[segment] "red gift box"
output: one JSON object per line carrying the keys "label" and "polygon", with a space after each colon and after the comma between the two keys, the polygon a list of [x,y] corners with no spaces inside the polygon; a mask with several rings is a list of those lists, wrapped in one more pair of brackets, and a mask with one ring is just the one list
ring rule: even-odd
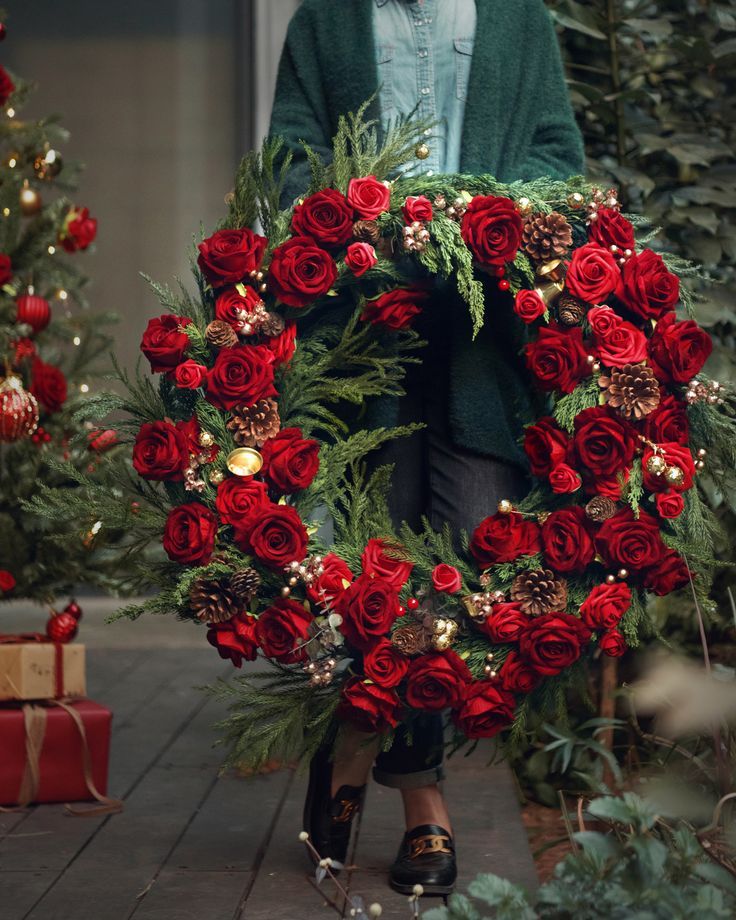
{"label": "red gift box", "polygon": [[96,800],[110,802],[106,798],[112,712],[105,707],[88,700],[73,701],[49,701],[39,704],[11,704],[0,707],[0,803],[23,806],[31,802],[60,802]]}

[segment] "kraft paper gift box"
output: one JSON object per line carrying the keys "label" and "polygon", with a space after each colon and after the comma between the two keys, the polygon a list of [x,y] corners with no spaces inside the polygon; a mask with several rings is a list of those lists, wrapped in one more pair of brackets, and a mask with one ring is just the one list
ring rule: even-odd
{"label": "kraft paper gift box", "polygon": [[65,644],[53,643],[40,636],[0,636],[0,701],[21,701],[84,696],[86,692],[85,663],[85,648],[83,644]]}

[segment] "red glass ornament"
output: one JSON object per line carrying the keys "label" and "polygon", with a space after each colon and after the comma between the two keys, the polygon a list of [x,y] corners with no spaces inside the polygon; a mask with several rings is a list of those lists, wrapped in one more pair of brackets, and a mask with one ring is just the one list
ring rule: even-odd
{"label": "red glass ornament", "polygon": [[76,636],[78,628],[77,620],[71,613],[65,612],[53,613],[46,625],[46,633],[49,639],[54,642],[63,643],[68,643]]}
{"label": "red glass ornament", "polygon": [[410,610],[416,610],[419,606],[419,602],[417,598],[412,597],[407,600],[407,605]]}
{"label": "red glass ornament", "polygon": [[33,435],[38,425],[39,413],[38,403],[33,395],[24,389],[22,382],[19,377],[11,376],[0,382],[0,442],[14,442]]}
{"label": "red glass ornament", "polygon": [[71,600],[65,607],[63,612],[68,613],[72,616],[78,621],[82,618],[83,610],[75,600]]}
{"label": "red glass ornament", "polygon": [[499,280],[498,286],[501,291],[508,291],[510,287],[510,283],[506,278]]}
{"label": "red glass ornament", "polygon": [[44,298],[34,294],[26,294],[19,296],[16,302],[17,311],[16,316],[16,322],[30,325],[34,332],[38,333],[45,329],[50,320],[51,313],[49,301]]}

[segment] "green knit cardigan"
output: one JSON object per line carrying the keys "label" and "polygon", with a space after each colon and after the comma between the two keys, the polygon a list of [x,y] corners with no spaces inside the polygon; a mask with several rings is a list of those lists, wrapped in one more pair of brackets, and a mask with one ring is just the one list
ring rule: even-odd
{"label": "green knit cardigan", "polygon": [[[583,146],[569,100],[556,36],[543,0],[476,0],[477,22],[462,137],[461,173],[491,174],[506,182],[543,177],[564,178],[583,172]],[[371,17],[375,0],[304,0],[290,23],[279,67],[270,133],[284,138],[295,159],[283,198],[286,204],[305,191],[310,171],[299,141],[306,141],[327,160],[340,115],[355,110],[379,88]],[[524,465],[517,438],[528,407],[528,386],[518,356],[510,297],[490,297],[485,326],[471,347],[470,326],[459,302],[448,340],[450,371],[449,411],[452,435],[457,444],[508,462]],[[384,400],[373,420],[390,425],[396,417],[396,400]],[[380,115],[376,100],[370,117]]]}

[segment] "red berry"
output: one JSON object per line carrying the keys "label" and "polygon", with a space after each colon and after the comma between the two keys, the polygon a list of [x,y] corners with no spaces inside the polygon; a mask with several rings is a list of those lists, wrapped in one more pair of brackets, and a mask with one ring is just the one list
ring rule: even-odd
{"label": "red berry", "polygon": [[80,620],[83,614],[82,608],[78,604],[75,600],[71,600],[65,607],[63,612],[68,613],[75,618],[76,621]]}
{"label": "red berry", "polygon": [[404,616],[406,612],[406,608],[402,605],[400,605],[398,609],[399,611],[399,617],[400,617]]}
{"label": "red berry", "polygon": [[496,268],[495,272],[496,276],[500,278],[504,276],[506,271],[504,266],[500,266]]}
{"label": "red berry", "polygon": [[417,598],[412,597],[407,600],[407,605],[410,610],[416,610],[419,606],[419,602]]}
{"label": "red berry", "polygon": [[498,284],[499,289],[502,291],[508,291],[510,287],[510,282],[506,279],[501,279]]}
{"label": "red berry", "polygon": [[77,620],[71,613],[65,612],[53,613],[46,626],[46,634],[52,641],[60,643],[66,643],[70,641],[75,637],[78,627]]}

